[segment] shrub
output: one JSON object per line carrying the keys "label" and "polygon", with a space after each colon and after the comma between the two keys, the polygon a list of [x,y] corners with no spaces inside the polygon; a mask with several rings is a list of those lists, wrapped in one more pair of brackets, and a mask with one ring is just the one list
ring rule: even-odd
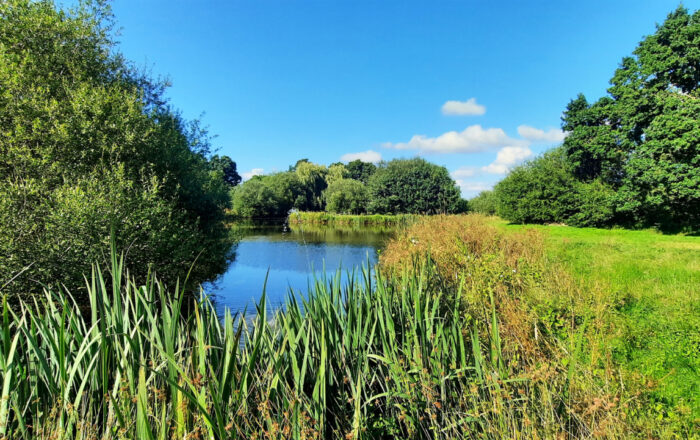
{"label": "shrub", "polygon": [[574,177],[564,151],[560,148],[551,151],[512,170],[509,175],[497,184],[493,190],[498,201],[497,214],[503,218],[515,223],[543,223],[566,222],[570,216],[576,213],[579,205],[577,194],[578,182]]}

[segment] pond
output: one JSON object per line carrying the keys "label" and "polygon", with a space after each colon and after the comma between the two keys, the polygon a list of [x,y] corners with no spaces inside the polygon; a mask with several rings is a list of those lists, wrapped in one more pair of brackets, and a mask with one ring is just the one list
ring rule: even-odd
{"label": "pond", "polygon": [[296,227],[292,230],[282,225],[258,225],[243,229],[243,239],[236,245],[234,258],[225,273],[215,281],[204,286],[205,290],[213,299],[220,314],[227,308],[233,313],[247,309],[247,315],[254,314],[256,302],[260,299],[267,275],[266,293],[270,309],[276,309],[282,307],[290,288],[305,295],[315,278],[321,278],[324,272],[331,277],[340,267],[344,281],[354,269],[357,277],[361,277],[361,268],[369,263],[372,267],[377,262],[379,250],[391,236],[391,231],[366,228],[358,229],[339,229],[331,227]]}

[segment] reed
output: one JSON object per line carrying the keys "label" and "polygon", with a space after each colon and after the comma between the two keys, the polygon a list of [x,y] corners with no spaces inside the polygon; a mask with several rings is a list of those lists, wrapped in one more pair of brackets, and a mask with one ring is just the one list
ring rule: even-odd
{"label": "reed", "polygon": [[259,438],[530,438],[560,432],[582,437],[587,429],[568,414],[546,372],[528,375],[503,358],[498,320],[493,302],[483,321],[464,320],[455,296],[429,287],[436,267],[427,260],[406,276],[386,278],[365,268],[342,285],[340,276],[317,280],[306,298],[290,292],[285,309],[272,314],[266,309],[264,292],[253,317],[227,312],[221,317],[204,294],[194,303],[179,286],[169,290],[152,275],[144,284],[136,284],[125,271],[123,261],[114,252],[109,277],[96,266],[87,285],[91,313],[85,314],[67,291],[46,291],[43,297],[11,309],[4,300],[0,330],[0,362],[3,384],[0,405],[0,435],[9,438],[146,438]]}
{"label": "reed", "polygon": [[288,217],[288,223],[291,225],[320,225],[351,226],[360,227],[365,226],[388,227],[394,227],[409,225],[421,216],[409,214],[385,215],[381,214],[363,215],[336,214],[324,212],[292,212]]}

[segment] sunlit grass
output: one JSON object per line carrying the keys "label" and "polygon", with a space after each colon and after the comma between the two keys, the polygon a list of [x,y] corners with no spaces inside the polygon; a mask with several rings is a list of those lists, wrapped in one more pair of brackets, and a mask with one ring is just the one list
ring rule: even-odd
{"label": "sunlit grass", "polygon": [[363,215],[336,214],[323,212],[294,212],[289,215],[288,220],[291,225],[322,225],[355,226],[386,227],[394,227],[409,225],[421,216],[409,214],[385,215],[386,214]]}
{"label": "sunlit grass", "polygon": [[622,378],[630,390],[642,392],[641,398],[646,399],[641,410],[654,423],[674,423],[680,420],[696,420],[690,424],[700,429],[700,237],[677,235],[665,235],[655,231],[633,231],[618,229],[573,228],[558,226],[508,226],[505,231],[519,231],[524,228],[543,232],[546,238],[549,265],[559,264],[574,277],[582,293],[605,314],[604,319],[607,329],[595,336],[596,342],[620,369]]}

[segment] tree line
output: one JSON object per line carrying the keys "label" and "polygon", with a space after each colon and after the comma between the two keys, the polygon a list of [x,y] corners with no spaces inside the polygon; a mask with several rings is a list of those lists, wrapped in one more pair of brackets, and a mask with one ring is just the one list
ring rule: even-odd
{"label": "tree line", "polygon": [[601,226],[652,227],[670,231],[698,231],[700,227],[700,49],[700,10],[690,14],[686,8],[679,7],[657,28],[655,33],[644,38],[630,56],[624,58],[611,79],[606,95],[592,103],[581,93],[567,105],[562,118],[562,129],[568,134],[562,145],[515,169],[491,191],[484,192],[469,202],[475,211],[497,214],[506,219],[519,223],[543,223],[560,222],[576,226]]}
{"label": "tree line", "polygon": [[190,270],[191,282],[199,282],[225,269],[232,240],[224,222],[226,209],[230,206],[229,188],[241,181],[231,158],[212,155],[209,136],[197,121],[186,121],[163,97],[168,82],[152,79],[121,56],[112,35],[112,15],[104,2],[81,2],[81,6],[62,10],[49,1],[8,0],[0,3],[0,292],[18,294],[34,292],[51,283],[61,283],[75,292],[86,285],[82,275],[90,273],[92,263],[108,260],[110,236],[114,235],[118,249],[124,250],[132,274],[143,280],[151,267],[158,267],[160,278],[172,284]]}
{"label": "tree line", "polygon": [[306,211],[324,211],[343,214],[423,214],[456,213],[466,211],[466,201],[461,198],[459,189],[446,168],[428,162],[419,158],[409,159],[396,159],[389,162],[382,162],[377,165],[357,160],[345,164],[339,162],[326,166],[313,163],[305,159],[300,160],[287,171],[263,176],[255,176],[232,190],[233,212],[235,216],[251,218],[285,217],[291,209]]}

